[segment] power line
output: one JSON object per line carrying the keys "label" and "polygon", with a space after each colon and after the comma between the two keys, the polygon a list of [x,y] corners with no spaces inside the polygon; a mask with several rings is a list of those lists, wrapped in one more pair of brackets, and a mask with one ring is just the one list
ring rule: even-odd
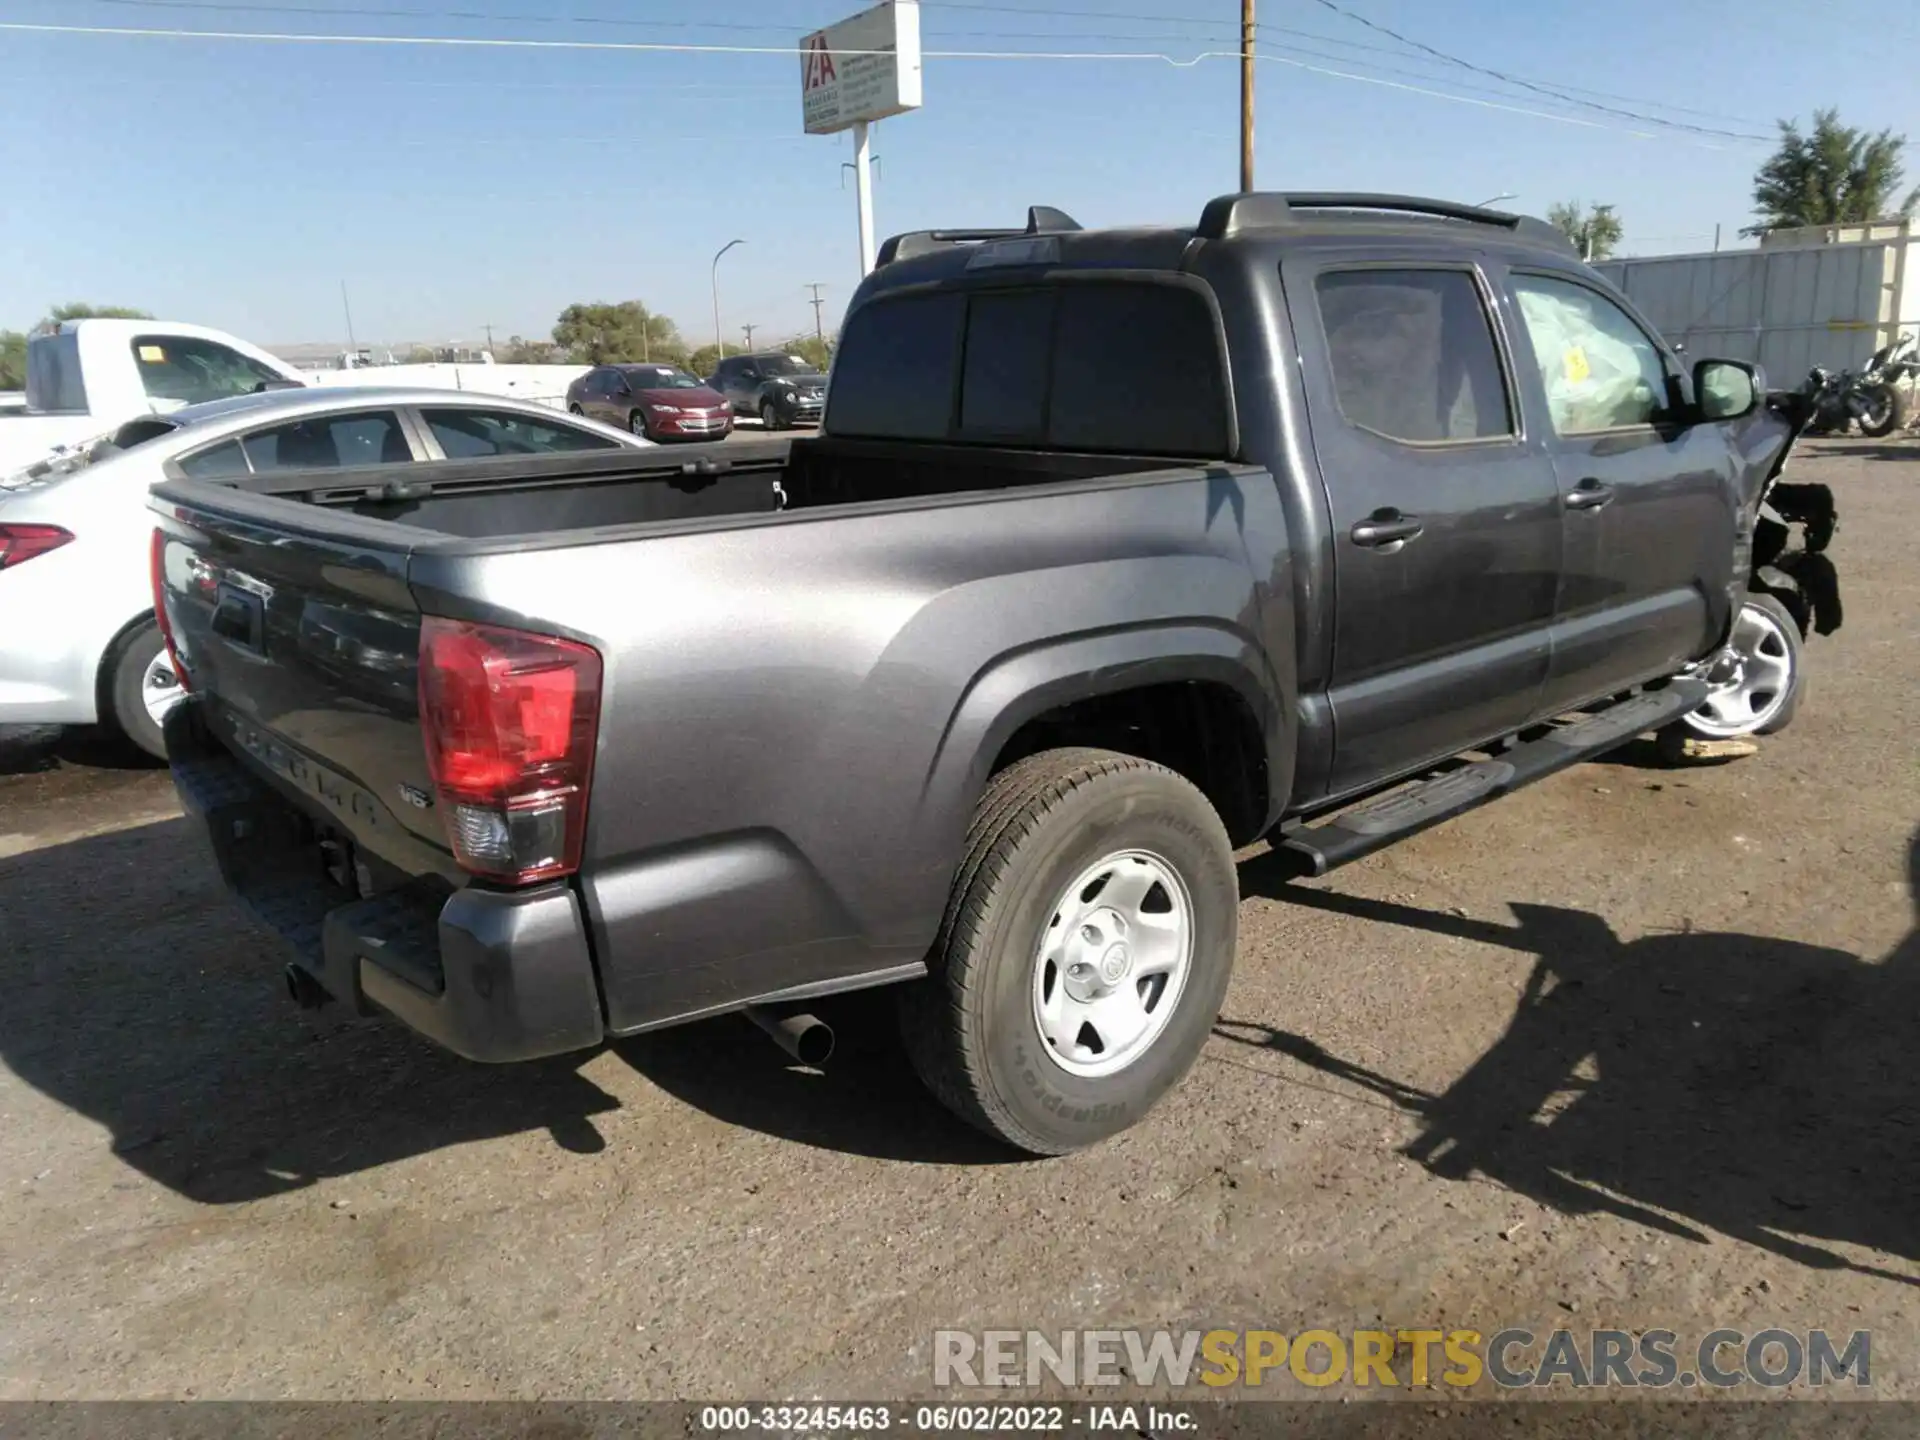
{"label": "power line", "polygon": [[[791,47],[674,42],[472,37],[182,29],[158,27],[100,26],[0,21],[0,32],[62,34],[98,37],[148,38],[294,44],[637,53],[792,55]],[[1583,117],[1572,116],[1329,68],[1261,51],[1255,58],[1328,77],[1381,86],[1440,100],[1650,139],[1651,134]],[[923,50],[926,58],[1034,61],[1158,61],[1178,69],[1193,68],[1208,60],[1241,58],[1238,49],[1204,50],[1184,58],[1157,51],[1070,50]],[[842,49],[831,52],[843,56],[891,52]],[[1665,123],[1649,116],[1643,122],[1666,128]]]}
{"label": "power line", "polygon": [[[131,8],[236,13],[290,14],[342,18],[425,19],[707,30],[756,33],[811,33],[809,27],[771,23],[666,20],[610,16],[563,16],[456,9],[389,8],[359,5],[264,4],[254,0],[95,0]],[[1328,10],[1431,57],[1444,67],[1464,68],[1543,96],[1643,123],[1696,133],[1758,141],[1772,138],[1705,127],[1598,103],[1583,96],[1617,100],[1742,124],[1757,122],[1666,103],[1559,83],[1550,84],[1481,66],[1413,39],[1329,0],[1316,0]],[[927,33],[954,39],[1065,39],[1120,43],[1199,39],[1237,44],[1228,21],[1125,10],[1034,8],[982,0],[937,0],[936,9],[1081,19],[1120,19],[1219,32],[1212,35],[1077,34],[1062,36],[1046,31],[935,31]],[[1411,59],[1404,51],[1261,21],[1255,28],[1270,35],[1286,35],[1347,49]],[[1402,74],[1375,63],[1322,55],[1326,59]],[[1280,44],[1278,48],[1313,54],[1303,47]]]}
{"label": "power line", "polygon": [[1478,64],[1409,37],[1390,27],[1374,21],[1347,8],[1336,0],[1315,0],[1325,9],[1440,60],[1546,96],[1643,123],[1665,124],[1672,128],[1722,138],[1752,141],[1770,141],[1772,137],[1701,126],[1679,121],[1662,121],[1657,118],[1594,101],[1580,99],[1564,91]]}

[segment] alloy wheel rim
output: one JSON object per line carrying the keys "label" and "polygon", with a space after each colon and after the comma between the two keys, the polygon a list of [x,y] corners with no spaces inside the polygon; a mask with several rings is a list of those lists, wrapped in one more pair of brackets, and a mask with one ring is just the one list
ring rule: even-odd
{"label": "alloy wheel rim", "polygon": [[1033,958],[1031,989],[1032,1014],[1046,1053],[1054,1064],[1078,1078],[1104,1078],[1129,1067],[1151,1048],[1170,1024],[1192,969],[1195,909],[1187,886],[1171,864],[1151,851],[1127,850],[1110,854],[1086,867],[1058,896]]}
{"label": "alloy wheel rim", "polygon": [[1712,684],[1702,704],[1688,717],[1691,728],[1710,738],[1736,738],[1752,734],[1774,719],[1790,697],[1794,678],[1792,648],[1777,617],[1761,607],[1747,603],[1739,612],[1728,647],[1731,663]]}

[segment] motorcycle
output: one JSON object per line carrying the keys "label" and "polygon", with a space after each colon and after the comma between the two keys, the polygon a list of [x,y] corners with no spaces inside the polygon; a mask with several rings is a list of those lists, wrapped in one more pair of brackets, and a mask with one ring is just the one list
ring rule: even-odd
{"label": "motorcycle", "polygon": [[1906,427],[1911,413],[1913,379],[1920,374],[1920,336],[1907,333],[1874,353],[1858,374],[1851,370],[1832,371],[1820,366],[1811,371],[1806,392],[1813,408],[1807,434],[1845,434],[1857,423],[1862,434],[1878,439]]}

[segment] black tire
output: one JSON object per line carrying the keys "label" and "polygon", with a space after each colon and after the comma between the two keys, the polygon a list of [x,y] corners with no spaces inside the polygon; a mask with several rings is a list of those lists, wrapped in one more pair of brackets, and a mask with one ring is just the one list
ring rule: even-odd
{"label": "black tire", "polygon": [[636,410],[630,413],[628,420],[628,427],[630,432],[637,437],[650,440],[656,439],[651,433],[649,423],[641,411]]}
{"label": "black tire", "polygon": [[1909,418],[1909,402],[1906,393],[1900,386],[1892,384],[1879,384],[1863,388],[1865,392],[1870,392],[1878,413],[1870,425],[1864,416],[1859,421],[1861,432],[1868,437],[1881,438],[1903,429]]}
{"label": "black tire", "polygon": [[148,668],[164,649],[164,641],[157,626],[150,618],[127,631],[115,645],[103,664],[100,712],[102,727],[114,738],[155,759],[165,760],[167,751],[160,726],[147,711],[143,696],[143,684]]}
{"label": "black tire", "polygon": [[777,409],[771,399],[762,399],[759,408],[759,414],[764,428],[770,432],[782,430],[785,426],[780,419]]}
{"label": "black tire", "polygon": [[584,416],[583,408],[577,402],[569,405],[569,413],[575,416]]}
{"label": "black tire", "polygon": [[1780,626],[1789,651],[1791,671],[1788,695],[1783,705],[1769,721],[1755,730],[1757,735],[1771,735],[1783,732],[1791,726],[1806,690],[1806,674],[1804,662],[1803,633],[1798,621],[1783,603],[1774,595],[1750,592],[1747,602],[1768,612]]}
{"label": "black tire", "polygon": [[[971,1124],[1021,1150],[1040,1155],[1063,1154],[1110,1137],[1138,1122],[1189,1069],[1209,1035],[1225,995],[1237,940],[1238,881],[1229,838],[1213,807],[1191,783],[1168,769],[1135,757],[1096,749],[1062,749],[1037,754],[993,776],[977,807],[926,980],[902,988],[899,1007],[903,1037],[918,1074],[943,1104]],[[1111,853],[1144,849],[1164,861],[1186,887],[1192,904],[1193,946],[1189,971],[1164,1028],[1130,1064],[1112,1075],[1091,1078],[1071,1073],[1053,1060],[1034,1015],[1033,972],[1038,943],[1065,888],[1086,868]]]}

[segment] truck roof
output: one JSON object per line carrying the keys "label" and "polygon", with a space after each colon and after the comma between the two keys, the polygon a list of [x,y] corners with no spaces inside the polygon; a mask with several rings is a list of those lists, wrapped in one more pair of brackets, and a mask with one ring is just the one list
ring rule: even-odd
{"label": "truck roof", "polygon": [[1035,205],[1022,229],[917,231],[891,237],[879,249],[868,292],[959,276],[971,270],[1052,264],[1075,268],[1179,269],[1192,243],[1256,241],[1271,246],[1329,238],[1402,238],[1537,254],[1545,250],[1563,259],[1578,253],[1562,233],[1538,218],[1422,197],[1354,192],[1247,192],[1216,197],[1193,225],[1085,229],[1059,209]]}

